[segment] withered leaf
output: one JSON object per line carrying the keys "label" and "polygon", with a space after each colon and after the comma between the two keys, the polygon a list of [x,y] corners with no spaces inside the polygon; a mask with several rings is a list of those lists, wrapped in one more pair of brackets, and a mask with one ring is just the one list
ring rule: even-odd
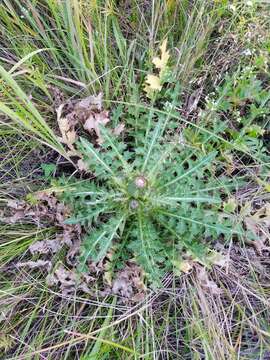
{"label": "withered leaf", "polygon": [[197,109],[198,105],[199,102],[201,97],[203,88],[200,88],[196,90],[190,95],[189,95],[185,105],[187,115],[188,115]]}
{"label": "withered leaf", "polygon": [[90,114],[84,124],[84,129],[90,132],[93,130],[94,130],[98,138],[98,142],[101,143],[103,142],[100,131],[100,125],[105,125],[110,121],[109,116],[109,112],[107,111],[103,111],[99,113],[94,113]]}
{"label": "withered leaf", "polygon": [[246,227],[250,231],[255,235],[256,239],[252,240],[251,243],[255,248],[257,252],[261,255],[263,251],[270,251],[270,246],[266,245],[266,241],[270,239],[269,229],[270,223],[270,205],[267,204],[257,211],[252,215],[246,216],[244,219]]}
{"label": "withered leaf", "polygon": [[75,142],[77,138],[77,133],[76,135],[75,128],[76,122],[72,121],[71,122],[72,117],[64,117],[62,116],[62,112],[64,105],[65,104],[62,104],[58,107],[57,112],[57,120],[61,135],[60,141],[68,146],[70,150],[75,150],[73,145]]}
{"label": "withered leaf", "polygon": [[1,211],[1,221],[5,223],[12,224],[16,223],[20,220],[25,219],[28,217],[33,217],[35,216],[35,212],[31,209],[30,205],[26,202],[12,199],[7,201],[6,208],[5,210],[9,209],[8,213],[7,211]]}
{"label": "withered leaf", "polygon": [[118,273],[112,285],[112,294],[120,295],[125,298],[134,301],[141,301],[145,297],[146,287],[143,281],[144,274],[141,268],[137,264],[130,262],[125,268]]}
{"label": "withered leaf", "polygon": [[102,107],[102,101],[103,95],[104,94],[100,93],[96,96],[89,96],[80,100],[75,104],[74,110],[79,116],[81,111],[83,112],[87,110],[87,111],[91,110],[96,110],[101,111]]}
{"label": "withered leaf", "polygon": [[80,290],[86,293],[91,294],[92,294],[92,292],[88,286],[87,283],[91,282],[94,279],[89,276],[83,279],[76,273],[74,269],[69,270],[67,269],[62,265],[60,265],[55,271],[53,274],[49,274],[46,279],[48,286],[52,286],[55,285],[60,284],[60,289],[63,295],[66,296],[74,294],[75,290]]}
{"label": "withered leaf", "polygon": [[55,239],[51,240],[44,240],[38,241],[31,245],[30,244],[29,250],[31,253],[32,254],[43,254],[54,253],[58,252],[61,248],[62,247],[62,243],[58,240],[60,239]]}
{"label": "withered leaf", "polygon": [[165,39],[159,48],[161,53],[160,57],[154,57],[153,60],[153,64],[154,64],[156,68],[160,69],[161,71],[165,69],[168,63],[168,61],[170,57],[169,52],[167,49],[167,39]]}
{"label": "withered leaf", "polygon": [[33,269],[39,268],[40,269],[45,267],[47,271],[50,271],[52,267],[52,263],[50,261],[39,260],[35,261],[20,262],[15,265],[20,268],[21,267],[27,267]]}
{"label": "withered leaf", "polygon": [[201,266],[197,264],[196,267],[196,277],[200,286],[207,292],[208,292],[212,295],[221,295],[223,292],[214,281],[209,279],[209,276],[205,268],[206,267]]}
{"label": "withered leaf", "polygon": [[162,87],[160,78],[158,76],[150,74],[148,74],[145,81],[146,85],[144,90],[147,92],[153,90],[161,91]]}
{"label": "withered leaf", "polygon": [[174,269],[174,273],[177,275],[181,275],[182,271],[184,273],[188,273],[192,270],[194,262],[190,257],[190,259],[182,260],[175,260],[173,261]]}
{"label": "withered leaf", "polygon": [[20,220],[25,218],[25,214],[24,210],[16,210],[14,214],[13,212],[13,215],[4,217],[2,213],[1,217],[1,221],[8,224],[12,224],[16,223]]}
{"label": "withered leaf", "polygon": [[6,206],[7,204],[7,207],[17,210],[19,210],[24,209],[25,205],[25,203],[26,202],[13,199],[9,199],[11,200],[8,200]]}
{"label": "withered leaf", "polygon": [[66,256],[67,262],[69,265],[73,265],[74,261],[76,257],[76,255],[78,255],[80,251],[80,246],[81,242],[79,238],[76,239],[76,238],[72,240],[69,246],[69,249]]}
{"label": "withered leaf", "polygon": [[126,126],[122,123],[120,123],[120,125],[119,123],[113,131],[113,134],[117,136],[118,136],[124,131],[125,127]]}
{"label": "withered leaf", "polygon": [[130,298],[133,294],[133,290],[130,282],[127,275],[126,277],[124,274],[120,274],[122,275],[119,275],[115,281],[114,281],[112,289],[113,294],[117,294],[127,298]]}

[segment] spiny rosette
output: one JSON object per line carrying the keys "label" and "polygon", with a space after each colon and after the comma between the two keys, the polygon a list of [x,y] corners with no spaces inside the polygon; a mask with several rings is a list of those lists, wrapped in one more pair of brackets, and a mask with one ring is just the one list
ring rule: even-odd
{"label": "spiny rosette", "polygon": [[165,144],[157,129],[145,137],[144,148],[128,149],[126,145],[120,142],[104,128],[102,134],[104,141],[99,148],[82,138],[78,147],[84,156],[83,160],[91,172],[95,174],[95,180],[75,182],[63,192],[63,199],[73,208],[73,216],[66,222],[83,224],[86,234],[81,247],[80,270],[87,270],[89,261],[97,262],[104,258],[109,250],[114,254],[112,258],[114,268],[120,268],[127,259],[135,259],[144,269],[151,282],[161,278],[165,271],[172,270],[174,262],[182,257],[183,251],[187,251],[194,256],[202,259],[208,251],[207,243],[220,237],[227,238],[241,234],[241,228],[237,226],[234,216],[223,211],[222,200],[236,185],[233,178],[217,178],[215,172],[217,171],[216,152],[205,154],[198,149],[185,148],[175,140]]}

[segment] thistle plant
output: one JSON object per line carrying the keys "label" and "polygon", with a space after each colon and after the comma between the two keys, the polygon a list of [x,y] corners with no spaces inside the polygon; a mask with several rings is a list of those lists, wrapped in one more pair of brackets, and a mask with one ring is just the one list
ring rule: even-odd
{"label": "thistle plant", "polygon": [[87,269],[88,260],[97,262],[105,257],[112,246],[118,255],[118,261],[133,258],[142,266],[151,281],[157,281],[165,271],[172,269],[172,265],[181,255],[186,250],[195,257],[203,258],[207,251],[206,240],[215,239],[219,236],[229,236],[233,233],[231,221],[224,216],[221,224],[222,208],[221,196],[226,193],[225,179],[217,180],[215,176],[215,159],[218,153],[214,152],[206,154],[182,145],[177,136],[170,139],[164,135],[163,116],[153,130],[149,131],[144,144],[136,148],[128,147],[105,128],[101,129],[103,143],[98,148],[82,137],[78,146],[84,157],[84,161],[95,176],[95,180],[76,183],[64,193],[64,198],[73,208],[73,217],[67,220],[68,223],[81,223],[87,231],[81,248],[80,269]]}

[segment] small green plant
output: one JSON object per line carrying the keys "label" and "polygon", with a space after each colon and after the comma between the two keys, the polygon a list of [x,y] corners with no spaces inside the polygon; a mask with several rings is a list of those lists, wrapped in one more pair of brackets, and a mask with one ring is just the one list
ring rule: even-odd
{"label": "small green plant", "polygon": [[87,263],[89,259],[96,262],[102,259],[113,245],[117,265],[134,256],[143,268],[151,281],[157,283],[164,272],[172,269],[172,264],[181,257],[182,251],[186,250],[195,257],[202,258],[206,255],[207,249],[206,240],[214,239],[221,235],[227,237],[239,230],[233,230],[229,217],[222,216],[221,195],[226,194],[229,179],[215,178],[216,167],[213,163],[217,155],[214,151],[206,154],[183,145],[179,140],[179,136],[167,136],[165,132],[166,123],[162,115],[145,137],[145,143],[133,148],[121,142],[105,128],[101,129],[103,141],[100,147],[96,147],[85,139],[81,139],[78,146],[90,171],[95,174],[95,181],[73,183],[64,193],[63,199],[72,206],[74,215],[66,221],[70,224],[81,223],[88,233],[81,247],[80,270],[87,269]]}
{"label": "small green plant", "polygon": [[[210,119],[217,119],[216,123],[219,127],[216,133],[224,134],[234,148],[244,152],[258,161],[262,161],[267,162],[268,152],[263,139],[264,132],[269,128],[268,121],[270,95],[268,90],[259,78],[259,74],[255,67],[250,66],[241,69],[241,73],[238,71],[232,75],[227,75],[222,83],[217,89],[215,95],[207,99],[206,108],[205,112]],[[229,144],[221,143],[217,146],[226,150],[231,148]]]}

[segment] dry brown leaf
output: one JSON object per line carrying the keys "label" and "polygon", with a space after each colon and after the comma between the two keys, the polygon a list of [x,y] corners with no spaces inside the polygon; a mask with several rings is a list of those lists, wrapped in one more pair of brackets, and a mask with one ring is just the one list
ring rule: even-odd
{"label": "dry brown leaf", "polygon": [[53,274],[49,274],[46,278],[46,282],[49,287],[51,287],[58,284],[58,280],[56,276]]}
{"label": "dry brown leaf", "polygon": [[192,270],[194,263],[194,262],[190,257],[189,259],[183,260],[177,260],[173,261],[174,271],[175,274],[177,275],[181,275],[182,272],[187,273],[189,273],[191,269]]}
{"label": "dry brown leaf", "polygon": [[1,221],[8,224],[12,224],[16,223],[20,220],[25,218],[25,212],[22,210],[18,210],[11,216],[6,216],[1,215]]}
{"label": "dry brown leaf", "polygon": [[76,291],[80,290],[88,294],[94,294],[90,289],[87,284],[94,281],[95,279],[89,276],[84,276],[83,280],[79,275],[78,275],[74,269],[68,270],[61,264],[54,272],[54,273],[47,276],[46,281],[49,286],[60,285],[60,289],[63,295],[66,296],[72,295]]}
{"label": "dry brown leaf", "polygon": [[73,285],[76,283],[77,275],[73,271],[65,269],[63,265],[61,265],[55,270],[55,274],[58,280],[59,281],[63,284],[68,285],[66,286]]}
{"label": "dry brown leaf", "polygon": [[[68,225],[64,223],[70,213],[70,209],[62,203],[50,192],[42,191],[35,194],[32,205],[26,202],[20,202],[13,200],[8,203],[6,210],[9,214],[9,221],[14,221],[19,218],[22,221],[29,221],[29,214],[31,214],[31,221],[35,221],[42,227],[52,226],[57,226],[59,232],[54,239],[48,239],[37,241],[30,246],[29,250],[31,254],[48,255],[45,257],[58,252],[65,244],[68,248],[66,259],[67,263],[73,266],[76,261],[76,257],[79,253],[82,227],[78,224],[74,225]],[[75,272],[64,272],[64,268],[60,268],[55,273],[48,276],[48,281],[52,284],[61,283],[63,295],[73,291],[71,286],[75,289],[75,276]],[[17,264],[18,267],[40,268],[45,267],[49,270],[51,269],[51,261],[42,259],[35,261],[22,262]],[[89,277],[76,283],[76,289],[80,289],[85,292],[87,291],[87,282],[91,279]]]}
{"label": "dry brown leaf", "polygon": [[105,271],[105,266],[104,259],[98,262],[99,263],[91,262],[90,261],[88,268],[89,266],[89,269],[90,273],[95,274],[97,276],[101,274]]}
{"label": "dry brown leaf", "polygon": [[132,286],[129,280],[128,276],[122,273],[122,274],[117,277],[113,283],[112,291],[114,295],[115,294],[120,295],[127,298],[131,298],[132,297],[134,293],[133,292]]}
{"label": "dry brown leaf", "polygon": [[44,240],[38,241],[31,245],[30,244],[29,251],[30,251],[32,255],[37,254],[44,254],[55,253],[59,251],[62,248],[63,244],[58,240],[60,239],[55,239],[51,240]]}
{"label": "dry brown leaf", "polygon": [[57,109],[57,120],[61,135],[60,141],[68,146],[70,150],[75,151],[73,144],[74,144],[77,138],[77,133],[76,135],[75,128],[76,122],[72,121],[71,122],[71,117],[66,117],[62,116],[62,112],[63,110],[64,104],[61,104]]}
{"label": "dry brown leaf", "polygon": [[200,89],[195,90],[192,94],[188,96],[187,100],[185,105],[186,115],[188,115],[196,110],[201,97],[203,88],[198,88]]}
{"label": "dry brown leaf", "polygon": [[120,123],[120,125],[119,123],[113,131],[113,134],[117,136],[118,136],[124,131],[125,127],[126,126],[122,123]]}
{"label": "dry brown leaf", "polygon": [[55,271],[54,273],[47,276],[46,280],[48,285],[51,286],[56,285],[60,282],[60,288],[63,295],[69,295],[75,291],[76,280],[76,276],[74,272],[67,270],[62,266],[64,265],[60,265]]}
{"label": "dry brown leaf", "polygon": [[33,211],[28,203],[24,201],[14,200],[8,200],[6,206],[5,211],[1,211],[1,222],[7,223],[9,224],[13,224],[19,221],[30,217],[31,218],[35,216],[35,212]]}
{"label": "dry brown leaf", "polygon": [[221,267],[225,267],[228,265],[229,261],[230,260],[228,255],[224,255],[219,252],[214,251],[210,251],[212,252],[207,256],[207,260],[210,265],[215,265]]}
{"label": "dry brown leaf", "polygon": [[145,296],[146,291],[146,287],[143,280],[144,274],[142,270],[139,266],[132,262],[130,262],[125,268],[118,273],[116,278],[113,282],[112,287],[112,293],[123,297],[134,302],[141,301]]}
{"label": "dry brown leaf", "polygon": [[24,209],[25,205],[25,202],[24,201],[14,200],[15,199],[10,199],[9,201],[8,199],[6,206],[13,209],[17,210],[21,210]]}
{"label": "dry brown leaf", "polygon": [[64,104],[65,98],[64,93],[58,88],[57,87],[52,85],[48,85],[47,88],[49,91],[52,97],[53,101],[53,105],[54,109],[58,108],[63,102]]}
{"label": "dry brown leaf", "polygon": [[42,201],[47,203],[50,208],[51,206],[51,208],[55,206],[58,200],[57,199],[57,198],[52,195],[52,194],[45,191],[40,191],[36,193],[35,192],[34,196],[36,200]]}
{"label": "dry brown leaf", "polygon": [[152,61],[155,66],[155,67],[161,71],[163,71],[166,67],[168,63],[169,58],[170,57],[169,52],[169,51],[165,49],[167,49],[167,39],[165,39],[159,48],[161,53],[160,57],[156,57],[152,59],[154,60]]}
{"label": "dry brown leaf", "polygon": [[212,295],[221,295],[223,292],[214,281],[209,279],[209,276],[204,266],[196,265],[196,277],[199,283],[199,284],[204,290],[208,292]]}
{"label": "dry brown leaf", "polygon": [[73,265],[76,259],[76,256],[79,254],[80,250],[80,246],[81,242],[80,238],[73,237],[68,246],[69,246],[69,249],[66,256],[67,263],[70,265]]}
{"label": "dry brown leaf", "polygon": [[101,111],[102,109],[102,105],[103,95],[104,94],[100,93],[96,96],[89,96],[80,100],[75,104],[74,109],[78,116],[83,116],[86,110],[87,111],[92,111],[96,110]]}
{"label": "dry brown leaf", "polygon": [[73,265],[75,258],[79,253],[81,240],[80,239],[80,231],[72,226],[70,226],[70,229],[64,229],[63,233],[58,235],[56,239],[48,240],[44,240],[38,241],[33,244],[29,247],[29,251],[30,251],[32,255],[39,254],[52,254],[56,253],[66,244],[69,249],[66,256],[67,263],[70,265]]}
{"label": "dry brown leaf", "polygon": [[155,90],[160,91],[161,91],[162,87],[160,78],[158,76],[150,74],[148,74],[146,78],[145,83],[147,84],[145,88],[145,91],[148,92],[152,90],[155,91]]}
{"label": "dry brown leaf", "polygon": [[84,129],[90,132],[94,130],[98,138],[98,142],[101,143],[103,142],[100,131],[100,125],[105,125],[110,121],[109,116],[109,112],[107,111],[103,111],[99,113],[94,113],[90,114],[84,124]]}
{"label": "dry brown leaf", "polygon": [[[76,128],[78,124],[82,124],[85,130],[90,132],[94,131],[96,134],[98,139],[98,143],[102,143],[102,139],[100,135],[100,125],[105,125],[110,121],[108,111],[102,110],[102,93],[100,93],[96,96],[89,96],[80,100],[70,102],[61,104],[57,109],[57,121],[61,134],[60,141],[69,147],[68,155],[70,156],[82,158],[82,154],[76,149],[74,145],[78,137]],[[78,165],[79,169],[85,171],[86,167],[80,162]]]}
{"label": "dry brown leaf", "polygon": [[270,246],[266,245],[266,241],[270,239],[269,229],[270,223],[270,205],[267,204],[257,211],[252,215],[245,217],[244,221],[247,228],[249,230],[256,236],[256,239],[249,242],[255,247],[255,249],[261,256],[263,251],[270,251]]}
{"label": "dry brown leaf", "polygon": [[16,264],[16,267],[27,267],[33,269],[39,268],[40,269],[45,267],[47,271],[50,271],[52,267],[52,263],[50,261],[38,260],[36,261],[34,261],[20,262]]}

